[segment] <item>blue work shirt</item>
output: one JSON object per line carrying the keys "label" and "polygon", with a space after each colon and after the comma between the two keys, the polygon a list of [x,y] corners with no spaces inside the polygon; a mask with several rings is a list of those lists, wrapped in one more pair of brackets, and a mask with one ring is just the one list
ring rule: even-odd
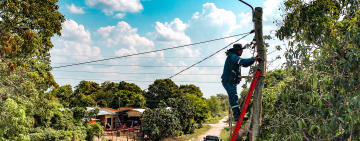
{"label": "blue work shirt", "polygon": [[[220,77],[224,80],[232,84],[236,84],[233,82],[230,81],[236,79],[240,81],[240,80],[239,76],[241,75],[241,71],[240,66],[243,67],[247,67],[254,63],[255,62],[254,58],[245,59],[241,58],[236,54],[232,53],[228,53],[227,55],[228,55],[226,60],[225,63],[222,76]],[[239,83],[237,82],[235,83],[237,84]]]}

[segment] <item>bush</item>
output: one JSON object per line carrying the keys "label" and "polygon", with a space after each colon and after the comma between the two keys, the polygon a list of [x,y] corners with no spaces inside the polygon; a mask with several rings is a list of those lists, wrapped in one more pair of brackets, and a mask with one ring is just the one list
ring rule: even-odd
{"label": "bush", "polygon": [[197,127],[201,128],[203,123],[204,123],[206,118],[208,117],[209,107],[206,103],[206,100],[203,99],[198,97],[195,95],[191,94],[187,94],[187,97],[189,97],[193,103],[195,107],[195,114],[194,118],[195,122],[200,126]]}
{"label": "bush", "polygon": [[181,128],[179,120],[172,111],[164,108],[156,108],[154,109],[146,109],[141,116],[142,125],[141,128],[141,133],[142,133],[147,136],[146,140],[159,140],[167,138],[172,136],[176,136],[180,134],[180,132]]}
{"label": "bush", "polygon": [[186,134],[193,133],[195,129],[195,125],[196,123],[194,119],[195,115],[196,108],[195,108],[194,104],[191,100],[191,99],[185,96],[182,96],[184,97],[174,98],[169,98],[167,104],[168,106],[166,107],[171,107],[175,116],[179,118],[180,124],[182,128],[181,130]]}
{"label": "bush", "polygon": [[67,131],[63,130],[55,130],[51,128],[42,128],[38,127],[40,128],[31,128],[29,137],[30,135],[31,140],[38,141],[63,140],[82,140],[85,138],[86,134],[87,133],[82,132],[82,130]]}
{"label": "bush", "polygon": [[101,127],[100,123],[96,123],[94,124],[88,124],[87,133],[86,140],[88,141],[92,141],[94,140],[94,136],[97,136],[98,138],[102,136],[103,132],[103,128]]}

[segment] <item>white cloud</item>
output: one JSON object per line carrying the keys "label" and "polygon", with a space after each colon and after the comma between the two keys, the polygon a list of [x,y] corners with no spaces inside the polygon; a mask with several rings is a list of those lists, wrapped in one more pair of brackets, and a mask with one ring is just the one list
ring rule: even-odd
{"label": "white cloud", "polygon": [[[233,12],[222,9],[217,8],[213,3],[207,3],[203,5],[202,13],[197,12],[193,14],[191,19],[187,23],[183,23],[179,18],[175,18],[171,23],[166,22],[164,23],[156,22],[155,29],[156,29],[155,36],[156,42],[164,46],[169,47],[188,44],[198,42],[229,36],[232,31],[239,29],[242,25],[236,23],[236,16]],[[179,57],[198,57],[207,56],[215,52],[215,49],[219,49],[223,47],[236,40],[236,38],[230,38],[225,40],[204,44],[187,47],[176,50],[175,54]],[[251,20],[251,14],[246,13],[238,16],[246,17],[247,22],[243,21],[243,24],[248,24]],[[213,63],[218,63],[218,61],[210,61]]]}
{"label": "white cloud", "polygon": [[216,7],[213,3],[207,3],[203,5],[202,13],[201,14],[197,12],[193,14],[193,16],[189,22],[189,25],[187,29],[186,28],[186,33],[191,37],[193,36],[201,40],[205,40],[213,38],[217,38],[221,37],[228,36],[230,32],[240,27],[240,26],[236,24],[236,18],[235,14],[231,11],[227,11],[224,9],[220,9]]}
{"label": "white cloud", "polygon": [[64,40],[71,41],[79,41],[85,43],[91,42],[91,35],[89,31],[85,30],[84,26],[83,25],[79,25],[74,21],[71,19],[63,23],[62,30],[61,29],[62,36],[60,37]]}
{"label": "white cloud", "polygon": [[[166,47],[170,47],[189,44],[195,42],[197,42],[229,36],[232,31],[241,27],[242,26],[236,23],[236,16],[233,12],[222,9],[217,8],[213,3],[207,3],[203,5],[202,13],[197,12],[193,14],[192,18],[187,23],[183,23],[179,18],[175,18],[171,23],[166,22],[164,23],[156,22],[155,29],[156,29],[155,36],[155,42]],[[183,56],[192,57],[200,57],[203,53],[207,54],[210,52],[215,52],[210,48],[219,48],[219,43],[224,46],[223,41],[215,43],[209,44],[205,46],[199,45],[178,49],[176,50],[175,54],[180,57],[185,57]],[[236,39],[234,37],[233,39],[225,40],[225,43],[233,42]],[[199,47],[204,47],[208,48],[200,52]],[[196,39],[193,42],[192,39]]]}
{"label": "white cloud", "polygon": [[144,9],[143,8],[143,7],[139,0],[85,0],[85,2],[89,7],[100,8],[102,12],[103,12],[107,15],[111,15],[115,12],[121,11],[122,12],[138,12]]}
{"label": "white cloud", "polygon": [[115,51],[115,55],[118,56],[120,56],[132,54],[136,54],[137,53],[136,49],[132,46],[130,46],[129,49],[123,48],[122,48],[119,50]]}
{"label": "white cloud", "polygon": [[[104,44],[108,47],[115,47],[116,50],[115,53],[116,56],[120,56],[139,53],[156,50],[155,49],[155,44],[147,38],[139,36],[137,33],[138,28],[133,28],[127,23],[123,21],[121,21],[115,26],[100,27],[97,31],[96,33],[100,35],[103,42],[102,44]],[[157,62],[159,62],[163,61],[164,52],[160,52],[145,54],[144,56],[152,57],[156,57],[158,58]],[[140,64],[145,62],[148,61],[152,63],[156,63],[154,61],[148,60],[140,62],[138,62],[139,60],[135,58],[130,58],[132,62]]]}
{"label": "white cloud", "polygon": [[251,12],[247,12],[247,13],[242,12],[242,13],[238,15],[241,19],[240,22],[241,27],[248,26],[249,26],[253,25],[252,18],[252,14]]}
{"label": "white cloud", "polygon": [[184,32],[187,26],[187,25],[182,22],[179,18],[176,18],[170,23],[165,22],[165,24],[159,23],[161,22],[156,22],[156,26],[155,27],[156,31],[155,40],[160,44],[167,47],[182,45],[191,43],[191,39],[187,36],[185,34],[185,32]]}
{"label": "white cloud", "polygon": [[[93,46],[93,47],[85,43],[76,42],[72,41],[68,41],[60,39],[55,44],[55,48],[52,49],[50,53],[57,54],[52,57],[53,62],[59,63],[60,62],[70,62],[87,61],[91,58],[92,59],[100,59],[102,58],[100,54],[100,48],[95,46]],[[56,56],[58,55],[71,55],[69,56]],[[95,58],[90,56],[99,56]]]}
{"label": "white cloud", "polygon": [[119,13],[115,15],[114,18],[121,19],[127,14],[121,13]]}
{"label": "white cloud", "polygon": [[[71,20],[68,20],[63,23],[63,27],[61,31],[62,35],[58,40],[54,41],[54,47],[51,51],[52,54],[57,54],[52,56],[52,61],[55,62],[67,62],[86,61],[90,59],[89,55],[90,56],[99,56],[95,58],[99,59],[102,58],[100,54],[100,48],[95,46],[90,45],[92,41],[90,36],[91,36],[89,31],[85,30],[84,26],[78,24],[74,21],[70,19]],[[60,55],[71,55],[69,56],[58,56]]]}
{"label": "white cloud", "polygon": [[83,8],[75,6],[74,4],[69,5],[71,6],[67,5],[67,9],[72,13],[77,14],[84,14],[85,12],[84,13]]}
{"label": "white cloud", "polygon": [[271,18],[275,16],[274,11],[276,9],[277,9],[280,3],[280,0],[268,0],[263,3],[263,4],[265,8],[263,10],[263,20],[266,21],[269,19],[267,18]]}
{"label": "white cloud", "polygon": [[183,47],[185,48],[177,49],[176,51],[176,55],[179,57],[199,57],[201,55],[200,50],[201,49],[192,49],[188,47]]}
{"label": "white cloud", "polygon": [[120,21],[116,26],[112,26],[102,27],[97,30],[97,33],[101,35],[105,44],[109,47],[118,47],[120,48],[133,46],[136,50],[147,51],[148,51],[154,47],[154,43],[146,38],[144,37],[140,37],[137,33],[138,28],[133,28],[127,23],[123,21]]}

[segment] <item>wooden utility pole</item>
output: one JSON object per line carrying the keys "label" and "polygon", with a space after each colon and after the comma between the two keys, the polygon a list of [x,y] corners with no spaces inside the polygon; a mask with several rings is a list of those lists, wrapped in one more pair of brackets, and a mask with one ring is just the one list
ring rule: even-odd
{"label": "wooden utility pole", "polygon": [[[260,134],[261,116],[262,96],[264,84],[264,80],[266,75],[266,61],[260,61],[259,64],[259,68],[261,72],[256,85],[255,88],[253,100],[253,105],[252,132],[252,140],[255,141]],[[264,45],[263,35],[262,22],[262,17],[263,11],[261,7],[256,7],[254,13],[255,34],[256,43],[257,51],[258,56],[259,56],[264,60],[266,60],[266,49]]]}

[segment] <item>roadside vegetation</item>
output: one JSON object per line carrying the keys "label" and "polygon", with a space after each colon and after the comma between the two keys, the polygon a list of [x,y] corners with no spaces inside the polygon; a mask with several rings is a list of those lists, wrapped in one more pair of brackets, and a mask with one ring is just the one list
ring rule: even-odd
{"label": "roadside vegetation", "polygon": [[280,7],[282,19],[275,21],[278,25],[278,29],[275,34],[277,38],[285,42],[285,54],[286,62],[283,66],[283,69],[267,73],[263,94],[263,99],[261,133],[261,140],[289,140],[293,141],[312,140],[360,140],[360,111],[360,99],[359,95],[360,83],[360,72],[358,68],[360,64],[360,8],[360,2],[356,0],[325,1],[285,0]]}
{"label": "roadside vegetation", "polygon": [[[62,23],[67,19],[58,10],[57,0],[44,1],[40,0],[26,1],[9,0],[0,2],[0,25],[1,29],[0,36],[0,128],[0,139],[5,141],[20,140],[24,141],[31,140],[41,141],[56,140],[87,140],[92,141],[95,136],[100,137],[103,133],[103,127],[99,124],[90,124],[85,120],[98,114],[98,109],[87,111],[85,107],[107,107],[117,109],[120,101],[121,107],[146,108],[142,117],[143,123],[141,132],[146,133],[150,137],[161,140],[166,136],[179,136],[185,134],[193,134],[196,129],[207,130],[208,125],[202,128],[206,118],[219,116],[226,108],[225,95],[220,95],[215,98],[205,99],[200,89],[193,84],[177,86],[171,79],[159,79],[149,86],[147,91],[143,91],[135,83],[119,82],[104,82],[100,84],[90,81],[82,80],[75,86],[67,85],[59,86],[51,73],[52,68],[50,51],[54,46],[50,39],[56,35],[61,36]],[[165,117],[158,120],[151,114],[157,114]],[[168,132],[159,126],[170,127]],[[170,110],[164,109],[170,106]],[[217,107],[221,107],[220,111]]]}

